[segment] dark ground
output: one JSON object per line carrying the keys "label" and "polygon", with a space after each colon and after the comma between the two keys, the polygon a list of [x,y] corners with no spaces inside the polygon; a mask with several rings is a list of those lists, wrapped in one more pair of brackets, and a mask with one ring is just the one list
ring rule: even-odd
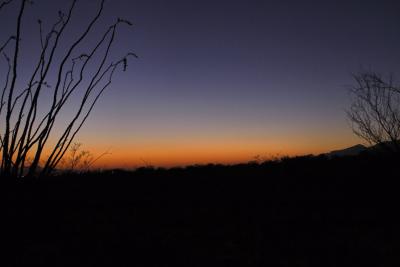
{"label": "dark ground", "polygon": [[133,173],[116,171],[99,174],[72,175],[26,182],[2,189],[6,204],[2,214],[3,227],[2,241],[6,246],[3,266],[230,266],[400,266],[400,249],[398,192],[399,160],[394,158],[360,156],[329,159],[322,157],[304,157],[260,164],[247,164],[232,166],[213,165],[166,170],[141,169]]}

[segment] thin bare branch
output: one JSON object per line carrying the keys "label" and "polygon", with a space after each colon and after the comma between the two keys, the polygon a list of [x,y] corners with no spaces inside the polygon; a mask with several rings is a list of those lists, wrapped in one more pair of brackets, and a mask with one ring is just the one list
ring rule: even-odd
{"label": "thin bare branch", "polygon": [[[112,82],[113,76],[118,67],[125,71],[128,64],[128,57],[138,57],[133,53],[128,53],[125,57],[113,62],[109,62],[111,47],[115,39],[117,26],[123,24],[131,26],[132,22],[120,18],[106,30],[92,49],[87,52],[79,54],[78,48],[86,39],[103,12],[105,0],[100,0],[99,7],[95,14],[77,38],[71,42],[67,49],[60,51],[62,37],[71,19],[77,0],[73,0],[67,12],[59,11],[58,18],[52,25],[47,33],[43,32],[42,21],[38,19],[40,46],[38,58],[28,79],[26,88],[17,88],[20,82],[21,77],[18,72],[18,67],[21,63],[20,55],[21,45],[21,30],[25,7],[29,0],[20,0],[19,12],[16,22],[15,34],[7,39],[5,43],[0,46],[0,52],[10,50],[10,44],[14,43],[14,52],[11,60],[4,52],[3,55],[8,65],[8,70],[4,78],[0,101],[0,117],[5,112],[5,128],[0,135],[0,150],[2,154],[0,170],[0,175],[10,177],[35,176],[38,172],[39,162],[43,162],[42,175],[48,175],[55,169],[63,158],[100,98]],[[59,137],[55,138],[56,145],[49,151],[50,155],[42,158],[43,151],[53,131],[54,126],[60,114],[73,95],[77,95],[79,91],[82,95],[74,114]],[[48,110],[42,114],[39,106],[42,102],[45,88],[52,93]],[[100,158],[109,153],[107,152],[96,158],[90,157],[84,153],[80,156],[85,157],[85,164],[89,167]],[[50,70],[56,71],[54,87],[48,84]],[[88,74],[89,64],[97,60],[92,74]],[[12,2],[13,0],[0,1],[0,9]],[[88,85],[82,86],[87,80]]]}
{"label": "thin bare branch", "polygon": [[11,119],[11,106],[12,104],[14,91],[17,79],[17,67],[19,55],[21,30],[22,19],[25,8],[26,1],[22,0],[22,1],[17,20],[16,37],[14,52],[12,70],[12,77],[10,87],[8,94],[7,106],[6,119],[6,126],[4,135],[3,140],[3,150],[2,171],[4,176],[7,177],[10,175],[10,171],[12,158],[9,154],[9,150]]}
{"label": "thin bare branch", "polygon": [[6,6],[6,5],[10,4],[13,0],[8,0],[0,2],[0,10]]}
{"label": "thin bare branch", "polygon": [[[400,138],[400,92],[397,87],[393,84],[393,78],[391,75],[386,81],[381,75],[371,72],[363,72],[352,76],[357,84],[351,89],[351,94],[353,98],[353,102],[350,108],[346,113],[352,125],[353,132],[358,136],[371,144],[379,144],[389,146],[390,150],[394,148],[396,152],[400,152],[399,140]],[[388,141],[391,144],[387,145]]]}

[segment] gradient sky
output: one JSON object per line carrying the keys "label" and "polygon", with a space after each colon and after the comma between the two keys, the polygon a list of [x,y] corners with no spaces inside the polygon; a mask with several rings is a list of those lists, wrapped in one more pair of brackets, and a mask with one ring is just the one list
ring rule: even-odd
{"label": "gradient sky", "polygon": [[[117,17],[126,18],[134,23],[134,28],[121,30],[114,50],[116,56],[125,51],[133,51],[139,55],[139,59],[131,61],[127,72],[116,75],[112,87],[103,97],[77,139],[96,155],[110,149],[112,154],[105,157],[98,163],[98,167],[133,167],[148,164],[166,166],[213,162],[228,163],[252,160],[255,155],[266,157],[277,154],[286,155],[317,153],[346,147],[362,141],[354,137],[346,119],[345,110],[349,103],[347,89],[352,82],[351,73],[364,69],[371,69],[383,73],[399,73],[400,61],[400,2],[387,0],[355,1],[248,1],[204,0],[200,1],[156,0],[108,0],[106,6],[106,11],[93,36]],[[45,23],[53,19],[58,7],[65,8],[70,1],[36,0],[35,5],[29,8],[24,28],[26,41],[32,39],[25,55],[28,63],[21,68],[27,69],[35,57],[31,55],[37,35],[37,26],[29,21],[40,17]],[[98,1],[80,1],[69,35],[80,33],[90,14],[94,14]],[[3,26],[15,20],[11,8],[0,20]]]}

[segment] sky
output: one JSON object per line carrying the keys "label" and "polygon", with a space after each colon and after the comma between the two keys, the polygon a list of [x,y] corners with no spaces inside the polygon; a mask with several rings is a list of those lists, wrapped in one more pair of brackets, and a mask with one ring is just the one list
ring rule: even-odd
{"label": "sky", "polygon": [[[128,51],[134,51],[140,58],[130,61],[126,72],[116,73],[111,87],[103,96],[77,138],[84,148],[97,155],[107,151],[111,152],[96,163],[98,167],[113,167],[134,168],[142,165],[173,166],[203,163],[233,163],[250,161],[257,155],[266,158],[277,155],[317,154],[363,142],[353,135],[345,111],[349,104],[348,89],[353,82],[350,74],[363,70],[372,70],[385,74],[399,74],[400,60],[400,2],[387,0],[348,1],[249,1],[204,0],[200,1],[163,0],[108,0],[104,14],[82,49],[89,47],[104,29],[118,17],[131,21],[133,26],[119,29],[112,55],[117,57]],[[41,17],[46,27],[55,19],[58,9],[66,9],[71,2],[66,0],[37,0],[27,10],[23,26],[24,60],[20,71],[28,73],[37,56],[33,51],[37,50],[39,43],[36,19]],[[79,1],[65,40],[67,44],[77,35],[95,14],[99,1]],[[0,18],[2,34],[11,28],[2,25],[12,25],[15,20],[15,8],[11,5]],[[59,121],[60,129],[73,110],[73,106],[65,110]]]}

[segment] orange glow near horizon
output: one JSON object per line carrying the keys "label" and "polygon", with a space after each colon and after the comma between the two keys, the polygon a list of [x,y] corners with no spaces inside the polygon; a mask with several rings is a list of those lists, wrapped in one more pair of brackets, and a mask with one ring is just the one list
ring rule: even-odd
{"label": "orange glow near horizon", "polygon": [[308,119],[301,120],[289,117],[284,121],[259,123],[258,121],[245,120],[236,122],[227,120],[223,123],[217,123],[211,120],[201,123],[195,123],[191,120],[173,121],[149,121],[119,124],[119,121],[106,119],[104,123],[97,119],[90,120],[86,126],[74,141],[82,143],[82,149],[90,152],[95,158],[107,151],[111,152],[94,163],[93,168],[98,169],[123,168],[132,169],[148,165],[156,167],[170,167],[212,163],[219,164],[245,163],[254,160],[257,155],[262,160],[266,160],[272,157],[303,155],[312,154],[316,155],[334,150],[346,148],[361,142],[352,132],[343,119],[329,121]]}
{"label": "orange glow near horizon", "polygon": [[96,157],[108,150],[111,154],[106,155],[100,159],[94,164],[93,168],[99,168],[103,169],[114,168],[122,168],[131,169],[148,165],[159,167],[167,167],[184,166],[198,164],[218,163],[223,164],[245,163],[254,160],[258,154],[263,161],[275,156],[290,156],[312,154],[316,155],[322,153],[328,152],[332,150],[344,148],[355,144],[358,140],[350,136],[344,137],[340,140],[330,140],[317,136],[300,137],[285,140],[266,141],[259,138],[248,139],[232,138],[199,139],[185,140],[140,140],[136,142],[124,142],[121,140],[109,146],[98,143],[92,138],[90,139],[82,138],[83,150],[88,150]]}

